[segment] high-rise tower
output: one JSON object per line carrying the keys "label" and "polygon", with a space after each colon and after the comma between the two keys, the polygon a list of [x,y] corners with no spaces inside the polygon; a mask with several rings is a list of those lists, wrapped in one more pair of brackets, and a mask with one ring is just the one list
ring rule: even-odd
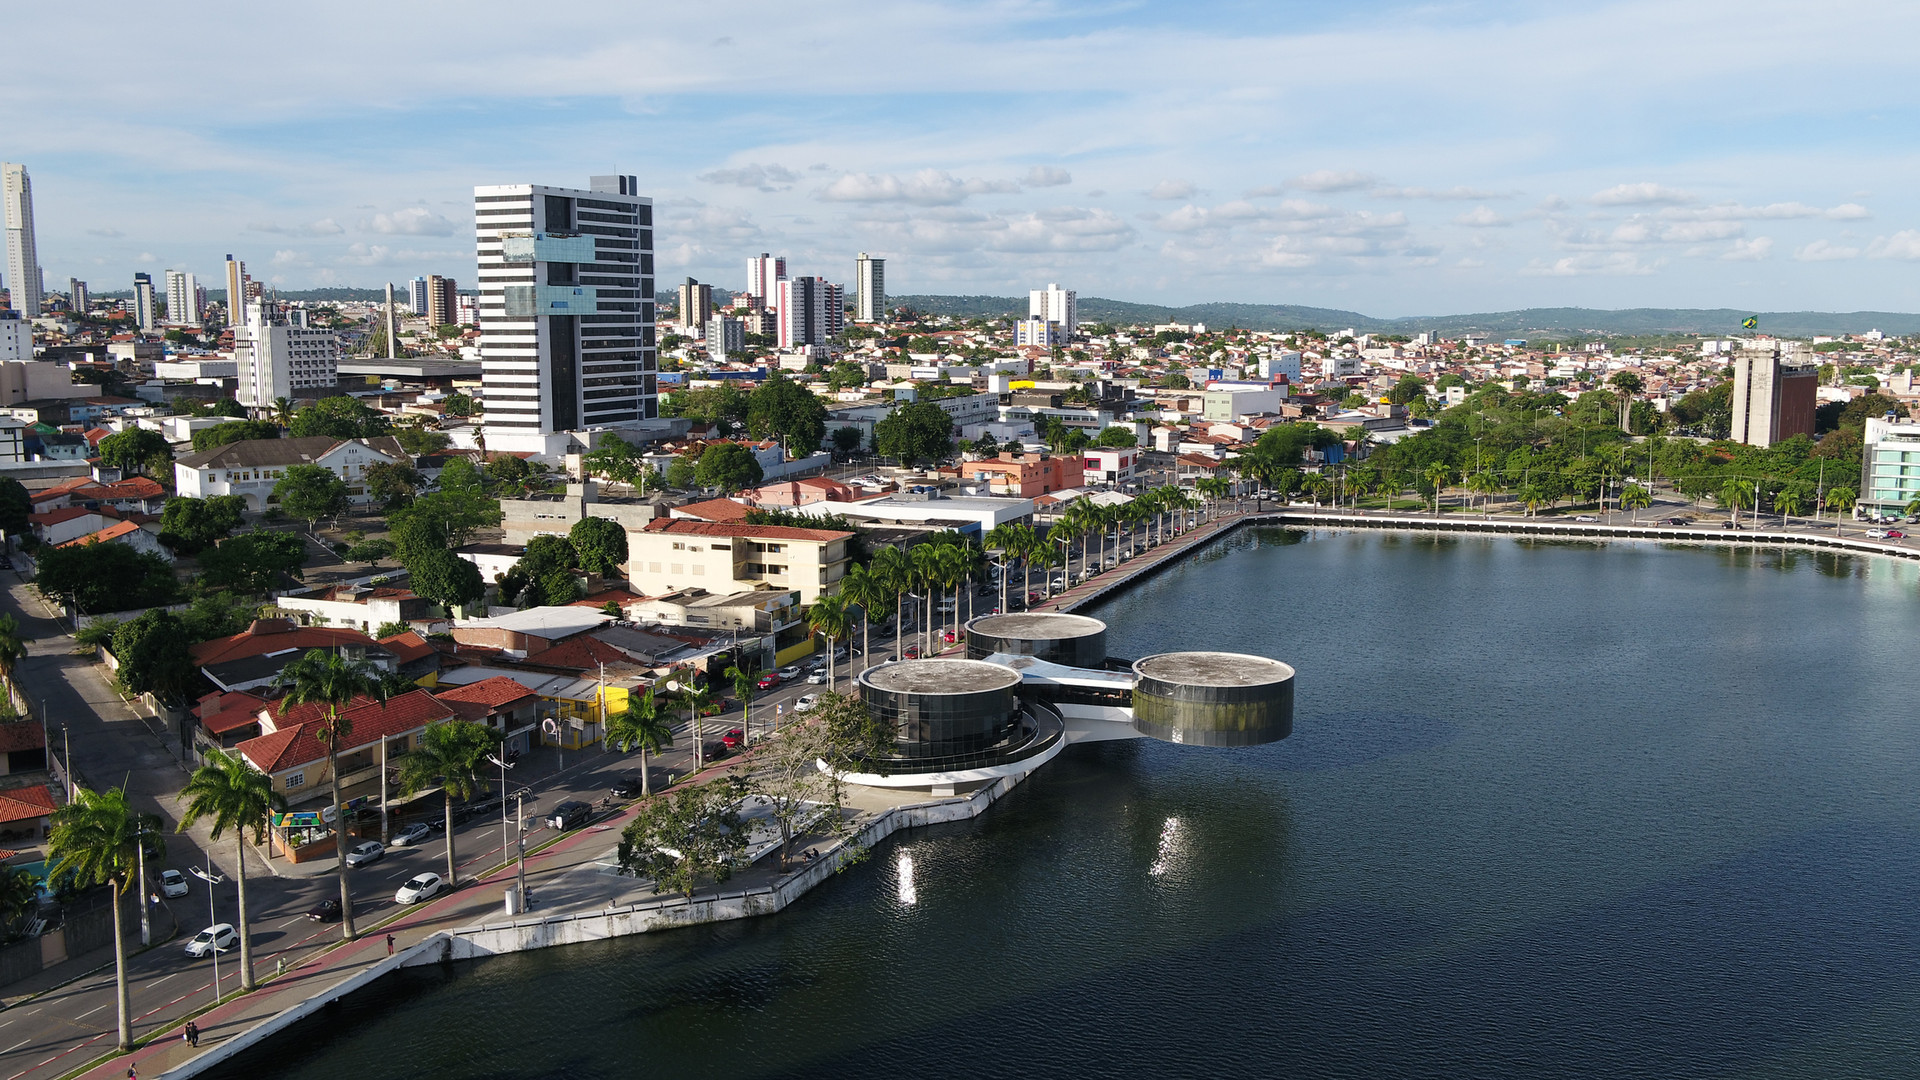
{"label": "high-rise tower", "polygon": [[885,260],[871,257],[862,251],[856,259],[856,322],[868,323],[885,321],[886,309]]}
{"label": "high-rise tower", "polygon": [[652,200],[637,196],[635,176],[595,176],[587,190],[526,184],[476,187],[475,196],[485,431],[491,447],[509,448],[499,437],[533,436],[657,418]]}
{"label": "high-rise tower", "polygon": [[778,295],[779,282],[787,278],[786,258],[763,253],[747,260],[747,295],[761,299],[764,308],[774,308],[778,306]]}
{"label": "high-rise tower", "polygon": [[157,316],[154,289],[150,274],[143,272],[137,272],[134,276],[134,313],[137,326],[141,331],[151,331],[157,328]]}
{"label": "high-rise tower", "polygon": [[0,162],[0,202],[4,207],[4,223],[6,238],[6,285],[10,290],[12,307],[30,320],[40,315],[42,279],[36,248],[30,179],[23,165]]}
{"label": "high-rise tower", "polygon": [[244,262],[235,259],[232,254],[227,254],[225,266],[227,291],[225,305],[227,326],[236,327],[244,324],[246,303],[249,298],[247,294],[248,277]]}
{"label": "high-rise tower", "polygon": [[1069,341],[1077,329],[1077,293],[1072,290],[1063,290],[1056,284],[1050,284],[1043,290],[1030,291],[1030,319],[1056,324],[1055,334],[1061,343]]}

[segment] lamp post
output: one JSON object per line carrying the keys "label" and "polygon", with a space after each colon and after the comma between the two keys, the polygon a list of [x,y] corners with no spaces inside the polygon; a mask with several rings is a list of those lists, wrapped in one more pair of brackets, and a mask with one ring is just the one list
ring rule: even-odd
{"label": "lamp post", "polygon": [[984,551],[990,562],[998,572],[1000,601],[998,610],[1003,613],[1007,611],[1006,588],[1008,573],[1011,561],[1006,550],[999,548],[989,548]]}
{"label": "lamp post", "polygon": [[[192,873],[208,883],[209,893],[210,927],[218,925],[214,886],[225,881],[225,877],[197,867],[189,867]],[[217,932],[209,947],[209,951],[213,964],[213,977],[214,999],[217,1003],[220,998],[220,978],[218,964],[219,943]]]}
{"label": "lamp post", "polygon": [[137,832],[136,843],[137,873],[139,882],[139,894],[141,917],[140,923],[141,941],[143,946],[151,945],[150,905],[147,881],[144,870],[145,839],[146,831],[144,823]]}
{"label": "lamp post", "polygon": [[521,911],[530,910],[531,900],[526,883],[524,857],[524,800],[530,793],[529,789],[523,788],[514,793],[516,808],[515,820],[516,830],[517,860],[517,876]]}
{"label": "lamp post", "polygon": [[[508,845],[508,814],[507,805],[509,798],[507,787],[507,772],[513,765],[504,759],[504,751],[500,756],[488,755],[487,760],[499,766],[501,771],[502,817],[502,857],[505,862]],[[522,872],[521,888],[524,889],[524,877]]]}

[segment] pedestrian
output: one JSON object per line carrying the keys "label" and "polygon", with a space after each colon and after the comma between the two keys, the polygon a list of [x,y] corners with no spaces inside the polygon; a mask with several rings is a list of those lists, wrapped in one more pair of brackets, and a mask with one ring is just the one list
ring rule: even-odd
{"label": "pedestrian", "polygon": [[395,936],[389,933],[386,937],[387,955],[390,956],[394,955],[395,947]]}
{"label": "pedestrian", "polygon": [[127,1071],[127,1076],[128,1080],[138,1080],[137,1065],[130,1064]]}
{"label": "pedestrian", "polygon": [[197,1026],[196,1022],[190,1020],[186,1028],[191,1047],[197,1048],[200,1035],[200,1031]]}

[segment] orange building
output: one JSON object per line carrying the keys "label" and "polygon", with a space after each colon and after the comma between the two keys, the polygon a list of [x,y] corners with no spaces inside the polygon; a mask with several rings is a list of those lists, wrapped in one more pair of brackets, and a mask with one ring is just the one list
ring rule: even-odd
{"label": "orange building", "polygon": [[1056,456],[1027,456],[1016,459],[1001,455],[991,459],[961,462],[958,469],[962,482],[985,483],[991,494],[1029,498],[1079,486],[1084,482],[1084,459],[1078,455]]}

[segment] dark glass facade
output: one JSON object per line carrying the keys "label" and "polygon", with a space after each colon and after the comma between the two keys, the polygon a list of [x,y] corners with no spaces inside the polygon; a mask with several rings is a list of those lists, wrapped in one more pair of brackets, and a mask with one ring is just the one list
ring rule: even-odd
{"label": "dark glass facade", "polygon": [[1279,741],[1292,733],[1294,690],[1292,669],[1263,658],[1247,657],[1250,664],[1273,676],[1267,680],[1236,685],[1210,685],[1149,676],[1140,670],[1155,659],[1150,657],[1134,665],[1138,680],[1133,691],[1134,729],[1149,737],[1180,744],[1210,746],[1249,746]]}
{"label": "dark glass facade", "polygon": [[[862,699],[873,717],[894,732],[893,754],[887,758],[867,762],[872,771],[887,774],[954,771],[1009,763],[1039,754],[1064,737],[1064,726],[1054,709],[1038,703],[1023,704],[1017,696],[1018,676],[1009,671],[1003,684],[934,692],[876,686],[867,677],[894,665],[882,665],[859,676]],[[925,663],[966,663],[950,661],[921,661]]]}
{"label": "dark glass facade", "polygon": [[967,655],[971,659],[982,659],[995,653],[1030,656],[1052,663],[1081,668],[1100,669],[1106,659],[1106,626],[1098,620],[1082,616],[1033,613],[984,616],[969,622]]}

